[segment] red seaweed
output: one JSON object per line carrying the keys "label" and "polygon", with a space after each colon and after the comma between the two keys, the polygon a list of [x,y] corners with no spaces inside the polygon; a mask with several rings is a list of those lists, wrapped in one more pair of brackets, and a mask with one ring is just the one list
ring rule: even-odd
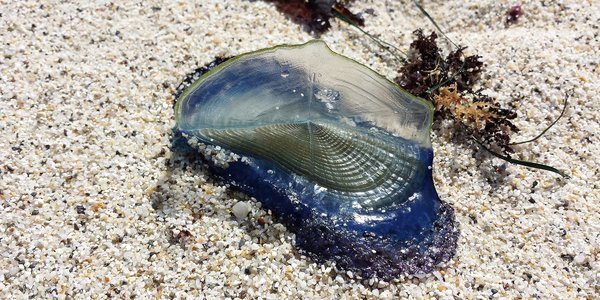
{"label": "red seaweed", "polygon": [[506,155],[514,152],[511,146],[510,133],[520,131],[511,121],[517,116],[516,112],[501,107],[493,98],[473,89],[477,82],[483,69],[483,63],[478,55],[466,56],[463,52],[465,47],[459,47],[444,57],[436,42],[437,36],[435,32],[426,37],[420,29],[414,32],[416,39],[411,43],[409,56],[400,69],[400,74],[395,81],[402,87],[414,95],[424,98],[436,105],[436,118],[452,118],[456,120],[462,131],[500,150]]}
{"label": "red seaweed", "polygon": [[506,14],[506,24],[509,25],[516,23],[520,17],[524,14],[522,7],[520,4],[515,4],[510,7]]}
{"label": "red seaweed", "polygon": [[354,0],[311,0],[307,1],[303,0],[269,0],[269,2],[275,2],[276,7],[283,13],[290,17],[297,23],[306,25],[310,31],[317,35],[319,35],[325,32],[331,27],[330,18],[334,17],[334,9],[360,26],[364,26],[364,19],[360,16],[351,12],[347,7],[348,4]]}

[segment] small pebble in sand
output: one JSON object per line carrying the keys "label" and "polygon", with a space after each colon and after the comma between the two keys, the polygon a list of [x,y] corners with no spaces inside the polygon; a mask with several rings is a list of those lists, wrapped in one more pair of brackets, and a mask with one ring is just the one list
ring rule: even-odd
{"label": "small pebble in sand", "polygon": [[248,214],[249,213],[251,209],[250,205],[246,202],[242,201],[238,201],[232,208],[232,213],[234,214],[238,221],[241,221],[246,219]]}

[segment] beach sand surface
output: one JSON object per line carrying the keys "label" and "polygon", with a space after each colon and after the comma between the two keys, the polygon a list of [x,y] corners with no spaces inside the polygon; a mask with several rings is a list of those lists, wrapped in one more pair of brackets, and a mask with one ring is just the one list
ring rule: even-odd
{"label": "beach sand surface", "polygon": [[[466,53],[481,55],[486,67],[480,87],[505,106],[514,105],[520,130],[514,141],[534,137],[559,115],[566,93],[571,94],[565,118],[534,143],[516,146],[517,157],[556,166],[572,177],[566,180],[556,174],[512,165],[473,150],[473,145],[457,137],[451,120],[437,123],[431,135],[435,153],[434,180],[441,198],[454,208],[461,232],[456,257],[427,276],[404,276],[392,282],[360,279],[335,269],[331,264],[318,264],[300,255],[293,245],[293,236],[254,200],[212,179],[195,156],[170,151],[174,93],[184,76],[218,56],[231,56],[275,45],[302,43],[315,38],[266,1],[197,1],[0,1],[0,298],[7,299],[235,298],[250,299],[445,299],[530,298],[551,299],[600,298],[600,193],[599,182],[600,154],[599,41],[600,7],[598,1],[520,1],[525,14],[512,26],[505,25],[506,12],[514,1],[423,1],[424,6],[454,42],[468,47]],[[351,11],[364,12],[365,30],[403,49],[408,49],[415,29],[433,30],[431,24],[410,1],[363,1],[352,4]],[[331,30],[320,37],[335,51],[354,59],[393,80],[400,64],[359,31],[334,19]],[[239,221],[232,214],[233,205],[243,201],[251,207],[247,218]]]}

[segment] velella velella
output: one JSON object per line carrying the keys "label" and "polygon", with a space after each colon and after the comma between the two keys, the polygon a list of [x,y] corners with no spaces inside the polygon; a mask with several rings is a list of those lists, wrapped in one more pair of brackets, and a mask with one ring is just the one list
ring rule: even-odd
{"label": "velella velella", "polygon": [[406,274],[421,274],[431,272],[436,265],[450,260],[455,255],[458,232],[452,208],[440,200],[434,187],[431,170],[433,154],[429,136],[433,113],[431,104],[406,92],[369,68],[334,52],[322,41],[316,40],[300,45],[285,45],[240,55],[221,64],[199,78],[179,96],[175,108],[177,129],[191,140],[220,147],[242,157],[225,163],[206,157],[216,175],[254,197],[277,216],[295,236],[295,244],[304,253],[317,261],[334,261],[337,268],[352,272],[364,278],[376,277],[390,279]]}

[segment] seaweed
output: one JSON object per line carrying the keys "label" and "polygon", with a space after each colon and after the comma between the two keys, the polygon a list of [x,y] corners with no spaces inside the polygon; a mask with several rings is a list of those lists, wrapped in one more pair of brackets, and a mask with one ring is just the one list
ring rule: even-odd
{"label": "seaweed", "polygon": [[395,80],[399,85],[411,93],[430,101],[436,106],[436,118],[451,118],[462,125],[461,129],[465,130],[467,134],[496,148],[500,149],[504,155],[515,152],[511,147],[510,133],[519,131],[518,127],[513,124],[511,120],[516,118],[516,112],[502,107],[495,99],[473,88],[478,81],[483,70],[483,63],[478,55],[465,56],[463,47],[459,47],[444,57],[441,50],[436,43],[437,35],[434,31],[426,37],[420,29],[414,32],[415,39],[411,44],[408,58],[400,68],[399,75]]}
{"label": "seaweed", "polygon": [[520,17],[524,14],[524,12],[521,5],[519,4],[514,4],[507,10],[506,15],[506,25],[511,25],[517,22]]}
{"label": "seaweed", "polygon": [[292,18],[295,22],[306,25],[309,31],[317,35],[319,35],[331,28],[330,18],[334,17],[334,12],[338,12],[355,23],[364,26],[364,20],[360,15],[352,13],[347,7],[347,5],[354,0],[267,0],[270,2],[274,2],[278,10]]}
{"label": "seaweed", "polygon": [[459,48],[451,39],[446,36],[444,32],[437,23],[423,7],[418,0],[413,0],[412,2],[419,10],[435,27],[441,34],[457,48]]}

